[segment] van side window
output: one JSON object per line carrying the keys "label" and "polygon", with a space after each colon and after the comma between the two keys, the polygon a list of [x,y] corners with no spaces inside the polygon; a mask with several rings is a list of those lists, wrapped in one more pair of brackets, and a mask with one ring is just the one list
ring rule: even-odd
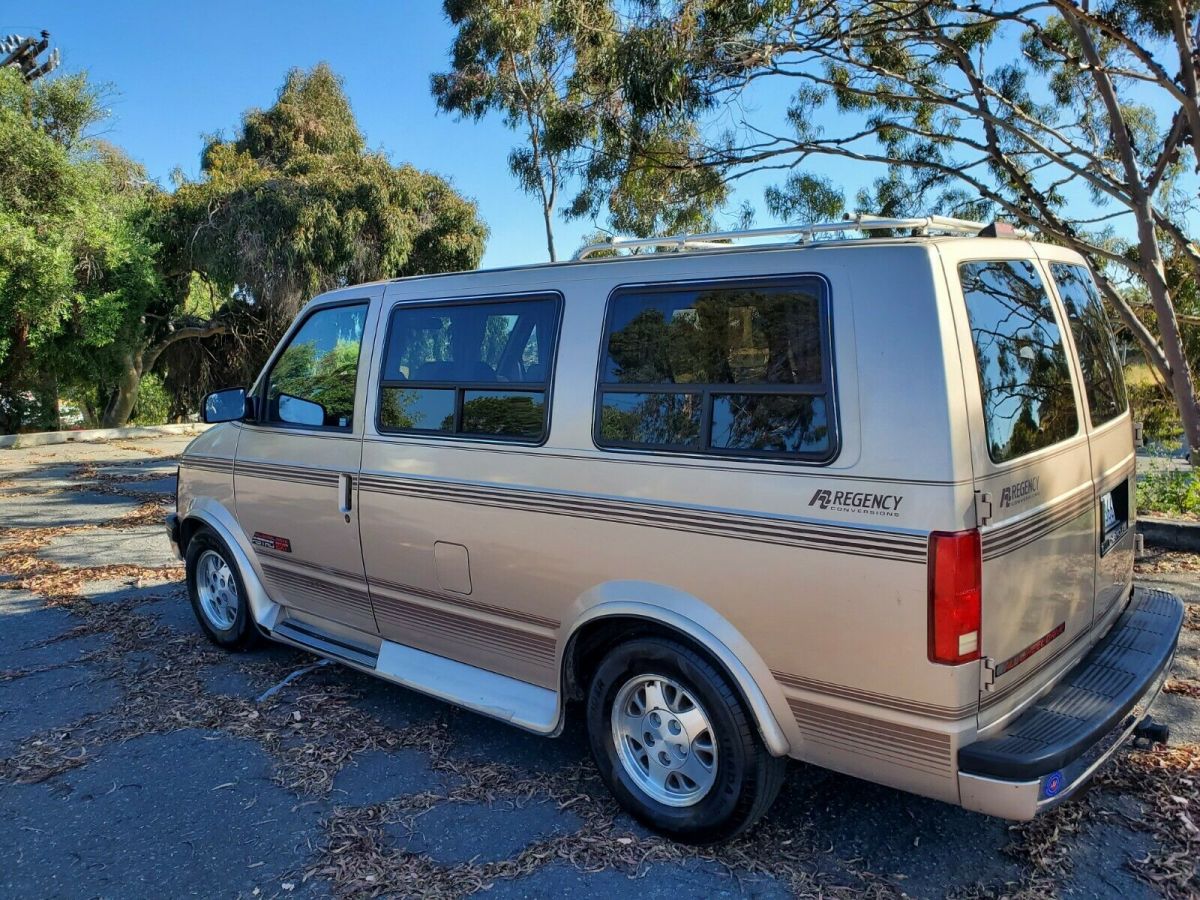
{"label": "van side window", "polygon": [[377,425],[381,432],[477,436],[537,442],[545,436],[547,416],[546,402],[558,325],[560,303],[557,297],[530,298],[396,306],[392,314],[383,364]]}
{"label": "van side window", "polygon": [[1079,357],[1093,425],[1098,426],[1117,417],[1127,409],[1128,404],[1122,370],[1100,296],[1089,271],[1083,266],[1060,263],[1051,264],[1051,273],[1065,307]]}
{"label": "van side window", "polygon": [[989,453],[994,462],[1005,462],[1056,443],[1078,433],[1078,420],[1067,358],[1051,302],[1033,264],[1023,260],[965,262],[958,267],[980,378]]}
{"label": "van side window", "polygon": [[267,383],[265,420],[269,423],[347,431],[352,429],[358,365],[368,303],[321,308],[310,314],[293,336],[272,367]]}
{"label": "van side window", "polygon": [[627,289],[614,295],[609,305],[595,426],[599,446],[827,461],[834,451],[827,300],[824,280],[809,276],[773,283]]}

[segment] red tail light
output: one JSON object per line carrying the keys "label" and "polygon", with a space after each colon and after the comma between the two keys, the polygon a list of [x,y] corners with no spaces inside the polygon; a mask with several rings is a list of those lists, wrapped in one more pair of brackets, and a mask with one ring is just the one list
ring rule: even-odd
{"label": "red tail light", "polygon": [[954,533],[935,532],[930,535],[929,556],[929,623],[928,654],[931,662],[948,665],[956,665],[979,659],[981,642],[981,544],[978,529]]}

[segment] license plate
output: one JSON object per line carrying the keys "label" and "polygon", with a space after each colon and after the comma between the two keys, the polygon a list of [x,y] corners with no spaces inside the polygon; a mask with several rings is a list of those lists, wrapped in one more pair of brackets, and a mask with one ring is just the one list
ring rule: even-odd
{"label": "license plate", "polygon": [[1102,496],[1101,501],[1103,520],[1103,529],[1105,533],[1111,532],[1122,524],[1117,514],[1112,492],[1109,492]]}

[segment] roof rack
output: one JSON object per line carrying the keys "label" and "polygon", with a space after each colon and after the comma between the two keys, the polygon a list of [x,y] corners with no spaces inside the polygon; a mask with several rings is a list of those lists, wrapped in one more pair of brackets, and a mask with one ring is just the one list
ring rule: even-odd
{"label": "roof rack", "polygon": [[678,251],[701,249],[705,250],[732,249],[738,246],[731,241],[777,237],[797,237],[797,243],[806,243],[819,234],[850,231],[911,230],[916,235],[926,235],[931,233],[973,235],[994,236],[1026,236],[1027,232],[999,223],[986,224],[982,222],[939,216],[904,218],[890,218],[864,214],[859,214],[836,221],[794,226],[782,226],[647,238],[616,238],[584,246],[574,256],[574,260],[583,260],[596,253],[647,248],[672,248]]}

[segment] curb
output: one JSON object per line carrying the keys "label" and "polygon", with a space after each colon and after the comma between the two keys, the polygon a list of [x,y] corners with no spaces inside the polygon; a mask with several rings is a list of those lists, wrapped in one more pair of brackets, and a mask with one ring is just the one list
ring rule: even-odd
{"label": "curb", "polygon": [[1192,552],[1200,552],[1200,523],[1188,522],[1158,518],[1139,518],[1136,524],[1137,532],[1142,534],[1147,545],[1169,550]]}
{"label": "curb", "polygon": [[186,423],[155,426],[134,426],[122,428],[28,433],[9,435],[0,435],[0,449],[19,449],[76,442],[103,442],[108,440],[145,438],[168,434],[198,434],[211,426],[201,423]]}

